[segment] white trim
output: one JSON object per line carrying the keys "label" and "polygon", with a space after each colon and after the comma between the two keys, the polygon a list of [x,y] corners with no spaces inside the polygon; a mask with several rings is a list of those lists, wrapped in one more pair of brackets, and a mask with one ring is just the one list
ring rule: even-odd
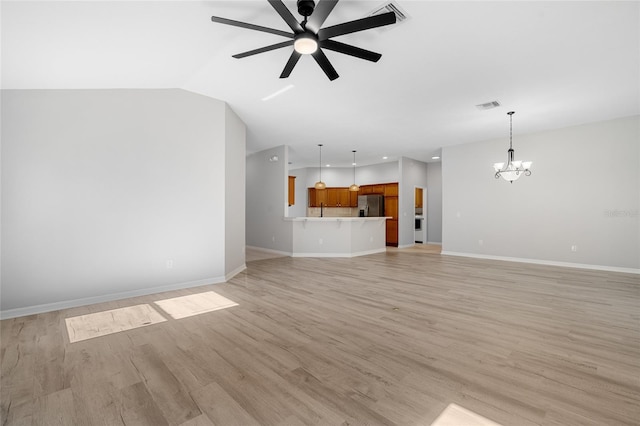
{"label": "white trim", "polygon": [[350,257],[355,257],[386,252],[386,246],[385,248],[379,249],[370,250],[366,251],[349,253],[294,253],[290,256],[295,257],[316,257],[327,258]]}
{"label": "white trim", "polygon": [[246,264],[243,263],[243,264],[234,270],[229,273],[228,272],[225,276],[225,281],[229,281],[231,279],[236,275],[242,272],[247,269]]}
{"label": "white trim", "polygon": [[204,279],[175,284],[116,293],[85,298],[76,299],[37,305],[0,311],[0,319],[6,319],[48,312],[59,310],[94,304],[159,293],[169,291],[189,288],[221,283],[225,282],[225,277],[213,277]]}
{"label": "white trim", "polygon": [[442,242],[435,242],[427,241],[426,245],[427,244],[432,245],[438,245],[442,246]]}
{"label": "white trim", "polygon": [[[410,248],[415,246],[416,244],[415,242],[411,244],[402,245],[398,245],[397,248],[399,249]],[[417,243],[420,244],[422,243]]]}
{"label": "white trim", "polygon": [[496,260],[527,263],[534,264],[575,268],[595,270],[636,274],[640,274],[640,269],[599,265],[573,263],[569,262],[561,262],[555,261],[534,259],[509,257],[458,252],[442,251],[441,255],[457,256],[492,260]]}
{"label": "white trim", "polygon": [[292,256],[292,253],[283,251],[265,248],[261,247],[253,246],[246,246],[246,249],[248,249],[260,251],[268,253],[276,254],[286,256]]}

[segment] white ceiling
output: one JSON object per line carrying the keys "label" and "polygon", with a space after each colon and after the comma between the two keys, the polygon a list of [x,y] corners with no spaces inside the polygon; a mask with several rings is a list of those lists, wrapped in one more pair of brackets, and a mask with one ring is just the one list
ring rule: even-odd
{"label": "white ceiling", "polygon": [[[383,54],[377,64],[326,50],[326,54],[341,77],[331,83],[311,57],[302,57],[289,79],[278,78],[292,50],[286,48],[238,60],[230,55],[285,40],[275,35],[212,23],[211,14],[288,31],[288,27],[266,1],[237,1],[180,1],[104,2],[82,1],[60,2],[2,1],[2,85],[3,89],[152,88],[180,88],[226,101],[248,126],[248,153],[284,144],[291,145],[293,168],[317,165],[318,143],[324,143],[323,159],[335,166],[351,166],[352,150],[358,150],[358,164],[380,163],[384,154],[392,160],[402,155],[428,162],[444,146],[497,138],[508,137],[508,110],[515,110],[514,135],[627,116],[640,113],[640,3],[636,1],[444,2],[397,0],[411,18],[394,26],[351,34],[335,39]],[[365,17],[384,1],[341,0],[327,20],[325,26]],[[480,112],[474,105],[498,99],[502,107]],[[268,101],[260,100],[290,84],[294,88]],[[296,17],[295,0],[284,0]]]}

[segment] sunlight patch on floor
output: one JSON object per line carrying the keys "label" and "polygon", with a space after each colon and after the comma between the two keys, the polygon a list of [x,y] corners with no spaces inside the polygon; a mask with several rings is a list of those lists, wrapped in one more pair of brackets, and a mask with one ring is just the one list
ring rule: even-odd
{"label": "sunlight patch on floor", "polygon": [[238,304],[212,291],[173,298],[153,302],[174,319],[179,319],[227,308],[239,305]]}
{"label": "sunlight patch on floor", "polygon": [[492,421],[460,406],[456,404],[450,403],[445,409],[431,425],[432,426],[501,426],[500,424]]}
{"label": "sunlight patch on floor", "polygon": [[165,318],[148,304],[142,304],[133,306],[78,316],[65,319],[69,339],[71,343],[77,342],[102,336],[166,321]]}

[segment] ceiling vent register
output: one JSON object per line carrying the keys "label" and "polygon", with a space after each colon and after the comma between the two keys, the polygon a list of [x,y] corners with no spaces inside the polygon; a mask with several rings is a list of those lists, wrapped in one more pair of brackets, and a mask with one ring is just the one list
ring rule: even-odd
{"label": "ceiling vent register", "polygon": [[373,16],[384,13],[393,12],[396,16],[396,26],[404,21],[409,18],[409,15],[399,6],[397,2],[392,1],[382,5],[371,12],[368,16]]}
{"label": "ceiling vent register", "polygon": [[480,110],[486,110],[495,108],[500,106],[500,103],[497,101],[493,101],[485,103],[476,105],[476,109],[477,108]]}

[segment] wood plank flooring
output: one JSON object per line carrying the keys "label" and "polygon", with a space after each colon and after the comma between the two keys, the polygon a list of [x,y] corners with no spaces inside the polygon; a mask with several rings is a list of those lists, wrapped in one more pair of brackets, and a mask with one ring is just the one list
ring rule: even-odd
{"label": "wood plank flooring", "polygon": [[[277,258],[249,261],[247,270],[226,283],[6,320],[1,322],[1,425],[431,425],[451,404],[501,425],[638,425],[640,417],[640,278],[636,275],[453,257],[414,250],[390,250],[386,253],[349,259]],[[239,305],[177,320],[167,314],[164,322],[70,344],[65,325],[66,318],[162,300],[211,290]]]}

